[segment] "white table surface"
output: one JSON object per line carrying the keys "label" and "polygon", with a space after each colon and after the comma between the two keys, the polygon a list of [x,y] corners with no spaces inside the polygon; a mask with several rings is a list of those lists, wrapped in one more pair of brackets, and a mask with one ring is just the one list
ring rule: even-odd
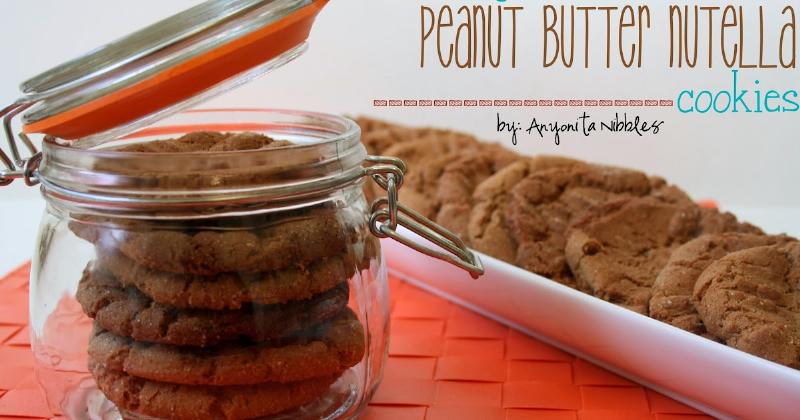
{"label": "white table surface", "polygon": [[[44,203],[42,199],[33,197],[17,198],[2,201],[2,191],[0,191],[0,257],[0,276],[30,259],[34,250],[37,235],[39,220],[44,208]],[[740,219],[756,224],[769,233],[786,233],[800,238],[800,208],[765,208],[748,207],[746,208],[726,208],[725,210],[734,212]]]}

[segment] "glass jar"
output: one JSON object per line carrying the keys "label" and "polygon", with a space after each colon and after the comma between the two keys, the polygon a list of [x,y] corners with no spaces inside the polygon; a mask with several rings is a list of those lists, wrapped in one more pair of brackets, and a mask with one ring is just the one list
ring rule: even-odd
{"label": "glass jar", "polygon": [[[480,260],[454,235],[398,202],[397,191],[403,184],[404,164],[395,158],[367,156],[357,124],[345,118],[309,112],[274,110],[193,110],[177,113],[289,62],[304,51],[313,20],[328,0],[209,0],[22,83],[23,97],[0,110],[9,153],[0,148],[0,187],[19,179],[31,186],[40,183],[46,206],[32,263],[30,290],[30,323],[38,377],[53,412],[71,419],[346,418],[360,414],[380,381],[389,335],[386,271],[382,261],[379,238],[389,238],[465,269],[475,276],[483,272]],[[368,205],[361,188],[371,177],[387,194]],[[28,134],[44,134],[41,152]],[[15,117],[21,117],[22,133],[14,134]]]}
{"label": "glass jar", "polygon": [[[252,418],[278,414],[287,418],[321,418],[350,417],[361,411],[380,380],[388,336],[387,282],[379,242],[369,229],[370,210],[363,196],[366,152],[359,140],[359,129],[351,120],[322,114],[264,110],[260,111],[198,111],[179,114],[119,140],[84,150],[59,145],[54,139],[45,140],[39,174],[47,204],[30,277],[32,347],[39,365],[38,374],[52,409],[71,418],[117,418],[114,403],[127,416],[166,418]],[[255,132],[292,143],[272,148],[217,152],[147,153],[118,150],[122,145],[139,144],[207,130],[230,133]]]}

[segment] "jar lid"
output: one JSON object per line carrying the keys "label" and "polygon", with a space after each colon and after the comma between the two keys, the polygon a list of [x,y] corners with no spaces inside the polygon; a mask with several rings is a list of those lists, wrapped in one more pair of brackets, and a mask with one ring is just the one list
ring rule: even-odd
{"label": "jar lid", "polygon": [[269,70],[284,64],[302,53],[314,19],[328,0],[210,0],[163,20],[45,72],[22,83],[21,90],[27,95],[17,103],[28,103],[27,111],[22,118],[24,133],[42,133],[66,140],[94,138],[91,143],[95,144],[112,137],[122,135],[251,80]]}

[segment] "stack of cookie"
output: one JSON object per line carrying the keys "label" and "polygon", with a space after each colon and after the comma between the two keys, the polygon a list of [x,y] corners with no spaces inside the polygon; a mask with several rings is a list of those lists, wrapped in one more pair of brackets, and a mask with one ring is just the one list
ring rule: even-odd
{"label": "stack of cookie", "polygon": [[[165,222],[127,221],[86,217],[71,222],[72,231],[95,245],[97,258],[86,267],[76,295],[86,314],[94,320],[94,330],[88,345],[90,368],[100,390],[126,415],[176,419],[241,419],[261,417],[297,408],[321,398],[344,372],[361,361],[365,352],[365,329],[348,306],[349,282],[357,267],[351,254],[352,236],[333,209],[316,208],[281,213],[197,221]],[[260,148],[274,142],[260,135],[235,136],[216,133],[197,133],[177,139],[135,147],[138,152],[177,150],[234,150]]]}
{"label": "stack of cookie", "polygon": [[417,129],[361,118],[364,142],[371,153],[402,157],[409,168],[401,199],[425,215],[450,228],[476,250],[613,303],[785,365],[800,367],[800,245],[793,237],[764,235],[760,228],[738,221],[734,215],[698,206],[685,192],[657,177],[651,177],[639,171],[550,156],[525,158],[493,145],[482,144],[469,135],[430,129]]}

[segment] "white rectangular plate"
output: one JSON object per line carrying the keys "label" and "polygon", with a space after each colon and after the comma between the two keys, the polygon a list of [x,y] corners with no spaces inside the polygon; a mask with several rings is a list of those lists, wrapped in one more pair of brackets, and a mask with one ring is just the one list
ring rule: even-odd
{"label": "white rectangular plate", "polygon": [[[711,415],[723,418],[796,418],[800,409],[800,371],[785,367],[695,335],[572,289],[494,258],[479,253],[485,266],[485,275],[476,281],[458,268],[441,261],[425,256],[391,240],[382,240],[382,246],[390,273],[484,315],[679,400]],[[405,235],[415,236],[404,230]]]}

